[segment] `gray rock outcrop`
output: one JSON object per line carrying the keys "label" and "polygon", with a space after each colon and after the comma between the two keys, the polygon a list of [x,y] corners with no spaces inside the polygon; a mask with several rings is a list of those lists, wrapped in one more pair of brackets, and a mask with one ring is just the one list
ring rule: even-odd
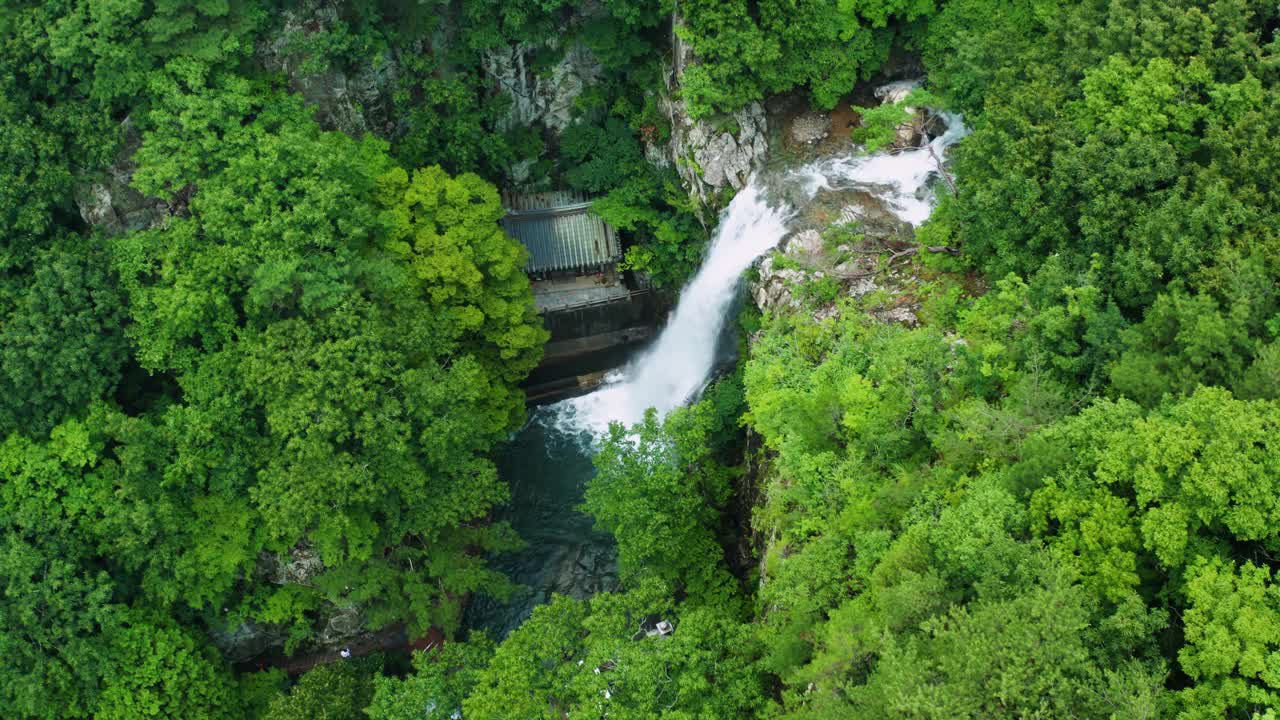
{"label": "gray rock outcrop", "polygon": [[[112,234],[156,227],[171,214],[173,208],[163,200],[145,196],[130,185],[136,166],[132,158],[141,144],[141,138],[130,119],[126,118],[120,126],[123,142],[113,163],[94,179],[77,187],[75,193],[75,201],[82,219],[89,225],[101,228]],[[177,203],[184,204],[184,199],[181,193]]]}
{"label": "gray rock outcrop", "polygon": [[307,103],[315,107],[317,120],[324,128],[340,130],[353,136],[369,132],[389,138],[396,130],[390,97],[399,67],[389,51],[366,61],[354,68],[344,69],[331,66],[317,66],[312,55],[301,48],[301,40],[336,26],[340,20],[338,6],[327,0],[308,0],[297,6],[280,12],[281,24],[275,32],[266,33],[255,49],[257,60],[267,71],[283,73],[287,78],[290,90],[299,93]]}
{"label": "gray rock outcrop", "polygon": [[[751,293],[757,307],[764,311],[782,307],[799,308],[803,303],[795,291],[798,285],[828,277],[840,283],[843,296],[860,297],[879,289],[876,279],[877,259],[874,255],[853,253],[848,245],[828,249],[819,231],[808,229],[797,232],[788,238],[778,252],[772,253],[761,262],[757,270],[758,278],[752,283]],[[829,312],[828,308],[818,308],[819,313]]]}
{"label": "gray rock outcrop", "polygon": [[[697,64],[698,60],[691,47],[674,31],[672,35],[675,64],[668,75],[667,86],[661,103],[667,114],[672,128],[671,138],[665,147],[646,149],[651,161],[661,165],[674,164],[686,188],[692,196],[705,203],[713,195],[726,188],[740,189],[752,172],[764,164],[768,154],[768,126],[765,112],[760,103],[753,103],[729,115],[713,119],[690,117],[686,104],[678,98],[681,81],[687,68]],[[675,15],[672,20],[675,27],[682,25],[681,16]]]}
{"label": "gray rock outcrop", "polygon": [[264,552],[259,559],[259,574],[272,583],[278,585],[296,584],[309,585],[312,578],[324,571],[324,565],[318,554],[309,544],[304,542],[297,545],[290,549],[287,558]]}
{"label": "gray rock outcrop", "polygon": [[781,263],[776,261],[776,256],[771,254],[762,261],[758,268],[759,279],[751,285],[751,293],[757,307],[763,310],[770,310],[784,306],[799,308],[801,301],[792,292],[794,285],[807,279],[807,273],[791,267],[781,267]]}
{"label": "gray rock outcrop", "polygon": [[[915,281],[903,264],[883,262],[898,248],[909,247],[914,237],[912,227],[887,211],[877,196],[862,190],[823,191],[799,211],[794,223],[801,228],[785,239],[779,248],[761,261],[749,290],[755,303],[760,310],[797,310],[807,307],[817,321],[839,314],[835,303],[812,304],[812,297],[803,290],[804,285],[820,281],[835,282],[839,289],[838,297],[860,298],[878,291],[886,292],[888,303],[872,311],[872,315],[884,322],[916,325],[917,305],[909,289]],[[835,229],[841,244],[834,246],[822,233]]]}
{"label": "gray rock outcrop", "polygon": [[732,120],[719,129],[706,120],[692,120],[686,115],[680,117],[680,124],[673,129],[671,144],[672,159],[690,192],[705,201],[710,194],[726,188],[741,189],[752,172],[762,165],[767,155],[766,122],[764,110],[757,102],[732,114]]}
{"label": "gray rock outcrop", "polygon": [[588,48],[581,44],[575,44],[566,48],[560,60],[547,73],[535,73],[532,66],[532,55],[541,48],[524,44],[487,51],[484,58],[485,71],[502,93],[510,98],[511,104],[501,129],[516,127],[540,125],[556,134],[563,132],[571,123],[574,102],[586,88],[598,81],[604,71],[600,62]]}
{"label": "gray rock outcrop", "polygon": [[[311,586],[314,578],[325,570],[325,566],[317,551],[304,541],[290,549],[286,557],[264,552],[259,558],[257,572],[262,577],[275,585],[296,585]],[[320,611],[323,624],[314,640],[320,646],[333,648],[356,639],[366,634],[366,623],[360,607],[357,603],[345,602],[341,604],[326,603]]]}

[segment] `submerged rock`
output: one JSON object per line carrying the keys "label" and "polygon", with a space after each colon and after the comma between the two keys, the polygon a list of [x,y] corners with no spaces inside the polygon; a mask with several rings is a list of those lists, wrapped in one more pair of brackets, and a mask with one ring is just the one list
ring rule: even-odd
{"label": "submerged rock", "polygon": [[596,594],[613,589],[616,583],[617,569],[615,553],[609,548],[602,548],[584,544],[574,547],[566,547],[564,553],[560,556],[550,588],[551,592],[570,596],[579,599],[584,599]]}
{"label": "submerged rock", "polygon": [[789,136],[793,143],[804,145],[814,145],[827,138],[831,131],[832,125],[831,115],[827,113],[810,111],[792,118],[790,123]]}

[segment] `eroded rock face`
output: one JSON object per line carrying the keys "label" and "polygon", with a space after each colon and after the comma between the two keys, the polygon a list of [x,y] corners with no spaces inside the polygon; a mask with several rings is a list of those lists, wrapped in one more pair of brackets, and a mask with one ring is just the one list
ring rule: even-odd
{"label": "eroded rock face", "polygon": [[[661,165],[674,164],[691,196],[705,203],[713,195],[727,188],[738,189],[744,186],[750,174],[764,163],[768,155],[767,120],[763,105],[755,102],[729,116],[712,119],[694,119],[689,116],[686,104],[676,98],[685,70],[698,62],[692,48],[673,32],[675,66],[669,75],[666,91],[661,103],[668,116],[672,129],[671,141],[664,147],[647,147],[646,154],[653,163]],[[684,21],[676,14],[672,19],[678,28]]]}
{"label": "eroded rock face", "polygon": [[674,159],[687,188],[704,200],[708,194],[728,187],[736,190],[744,186],[751,173],[763,163],[767,154],[766,121],[763,109],[757,102],[735,113],[725,129],[718,130],[706,120],[692,120],[685,116],[681,125],[673,130],[671,149]]}
{"label": "eroded rock face", "polygon": [[824,242],[819,232],[812,229],[808,229],[799,232],[790,237],[785,244],[785,254],[790,258],[807,267],[814,267],[821,263],[824,257]]}
{"label": "eroded rock face", "polygon": [[267,71],[283,73],[288,79],[289,88],[315,107],[317,121],[327,129],[336,129],[357,137],[368,131],[383,137],[391,137],[396,127],[390,97],[399,67],[389,51],[348,71],[331,66],[318,69],[309,53],[299,49],[299,39],[328,30],[340,21],[337,5],[325,0],[307,0],[296,7],[280,11],[281,24],[275,32],[266,34],[254,50],[258,61]]}
{"label": "eroded rock face", "polygon": [[735,132],[729,129],[717,131],[707,120],[693,120],[684,115],[673,132],[670,148],[672,159],[680,173],[686,187],[692,194],[705,201],[709,195],[725,188],[741,189],[752,172],[763,164],[768,154],[767,137],[767,123],[763,109],[757,102],[733,114]]}
{"label": "eroded rock face", "polygon": [[805,272],[792,268],[780,268],[775,256],[771,254],[762,261],[758,269],[759,278],[752,286],[751,290],[756,306],[762,310],[769,310],[783,306],[800,307],[801,300],[793,294],[792,290],[795,284],[807,280],[808,276]]}
{"label": "eroded rock face", "polygon": [[535,73],[531,64],[531,58],[538,48],[525,44],[515,46],[500,48],[486,52],[484,60],[485,73],[494,81],[500,92],[511,99],[511,106],[501,128],[540,125],[557,134],[562,132],[571,124],[573,104],[585,89],[599,80],[604,70],[592,51],[579,43],[566,48],[562,58],[548,73]]}
{"label": "eroded rock face", "polygon": [[141,144],[141,139],[130,119],[125,119],[120,128],[124,141],[114,162],[96,179],[76,187],[75,200],[82,219],[91,226],[102,228],[111,234],[157,227],[171,214],[172,207],[163,200],[146,196],[129,185],[136,167],[132,158]]}

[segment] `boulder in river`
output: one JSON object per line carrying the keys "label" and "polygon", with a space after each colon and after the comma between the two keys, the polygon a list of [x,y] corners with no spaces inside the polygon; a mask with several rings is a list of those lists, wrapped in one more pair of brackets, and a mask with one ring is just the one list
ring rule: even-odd
{"label": "boulder in river", "polygon": [[[891,146],[900,149],[919,146],[925,135],[925,129],[931,118],[930,112],[926,108],[907,107],[903,109],[911,116],[909,120],[898,125],[895,130],[895,137]],[[874,96],[880,100],[882,105],[901,103],[916,89],[922,85],[923,79],[918,78],[893,82],[877,87],[873,92]]]}

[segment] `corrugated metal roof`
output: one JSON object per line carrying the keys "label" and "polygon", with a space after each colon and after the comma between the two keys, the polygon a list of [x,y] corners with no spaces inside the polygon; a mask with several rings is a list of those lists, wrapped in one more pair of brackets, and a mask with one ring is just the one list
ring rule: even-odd
{"label": "corrugated metal roof", "polygon": [[604,265],[620,259],[621,253],[615,231],[590,211],[591,201],[584,195],[568,190],[548,193],[512,194],[503,193],[503,202],[508,214],[501,222],[505,230],[524,245],[531,253],[525,272],[583,269]]}

